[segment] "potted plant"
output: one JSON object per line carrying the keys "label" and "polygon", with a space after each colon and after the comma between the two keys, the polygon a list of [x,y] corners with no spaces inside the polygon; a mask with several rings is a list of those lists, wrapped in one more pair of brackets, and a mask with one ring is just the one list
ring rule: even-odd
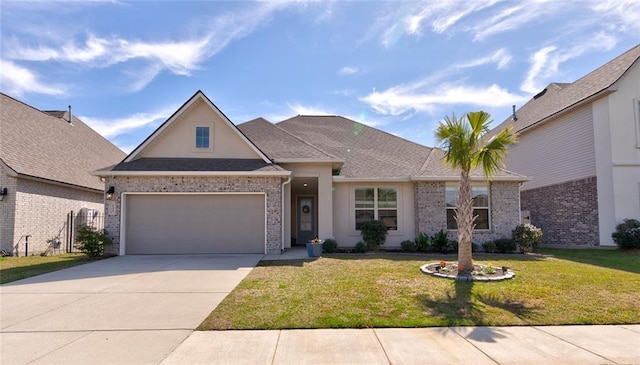
{"label": "potted plant", "polygon": [[323,249],[323,244],[324,240],[322,240],[317,237],[315,237],[315,238],[311,240],[306,244],[308,256],[311,257],[320,257],[322,253]]}

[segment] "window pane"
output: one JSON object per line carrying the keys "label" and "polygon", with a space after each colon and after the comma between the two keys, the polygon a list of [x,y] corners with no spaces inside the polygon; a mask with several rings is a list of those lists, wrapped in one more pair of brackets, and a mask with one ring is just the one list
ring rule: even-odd
{"label": "window pane", "polygon": [[196,127],[196,148],[209,148],[209,127]]}
{"label": "window pane", "polygon": [[378,188],[378,208],[397,208],[397,190],[394,188]]}
{"label": "window pane", "polygon": [[488,207],[489,205],[489,198],[488,187],[484,186],[474,186],[472,188],[473,206],[476,207]]}
{"label": "window pane", "polygon": [[356,230],[360,230],[361,228],[361,224],[368,221],[372,221],[374,218],[374,210],[356,210],[355,212],[356,224]]}
{"label": "window pane", "polygon": [[395,210],[379,210],[378,213],[378,219],[384,223],[387,226],[388,230],[396,230],[398,229],[397,218],[397,210],[393,209]]}
{"label": "window pane", "polygon": [[445,199],[447,208],[448,207],[456,207],[457,203],[458,189],[457,187],[446,187],[445,194]]}
{"label": "window pane", "polygon": [[355,208],[374,208],[374,188],[355,188]]}
{"label": "window pane", "polygon": [[475,222],[475,229],[489,229],[489,210],[487,209],[474,209],[473,214],[478,217],[476,217]]}
{"label": "window pane", "polygon": [[447,217],[447,229],[450,230],[456,230],[457,228],[457,223],[454,218],[456,213],[455,214],[455,209],[446,209]]}

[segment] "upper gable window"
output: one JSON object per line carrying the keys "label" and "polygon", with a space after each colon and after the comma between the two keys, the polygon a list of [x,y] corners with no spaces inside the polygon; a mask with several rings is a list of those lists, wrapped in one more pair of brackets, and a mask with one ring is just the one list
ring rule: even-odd
{"label": "upper gable window", "polygon": [[195,146],[197,148],[204,148],[206,149],[210,148],[210,128],[208,127],[196,127],[196,134],[195,139],[196,137]]}
{"label": "upper gable window", "polygon": [[193,127],[193,139],[194,152],[209,152],[213,150],[213,126],[203,123],[199,124],[195,124]]}

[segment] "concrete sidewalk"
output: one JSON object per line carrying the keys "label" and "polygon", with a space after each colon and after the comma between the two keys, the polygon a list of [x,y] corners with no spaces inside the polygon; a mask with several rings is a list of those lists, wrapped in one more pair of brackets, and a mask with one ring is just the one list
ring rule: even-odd
{"label": "concrete sidewalk", "polygon": [[640,364],[640,325],[620,325],[614,326],[488,327],[469,327],[406,329],[340,329],[195,332],[160,364],[166,365],[171,364],[448,364],[626,364]]}

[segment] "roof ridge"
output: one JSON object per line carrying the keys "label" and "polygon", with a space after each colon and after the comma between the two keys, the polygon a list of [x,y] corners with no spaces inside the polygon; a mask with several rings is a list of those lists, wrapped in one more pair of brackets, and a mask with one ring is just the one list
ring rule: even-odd
{"label": "roof ridge", "polygon": [[434,155],[434,151],[437,150],[439,150],[440,149],[436,147],[432,147],[424,161],[421,167],[418,171],[418,176],[420,176],[424,173],[426,172],[428,164],[431,160],[431,156]]}
{"label": "roof ridge", "polygon": [[48,117],[55,118],[56,120],[61,118],[58,118],[49,114],[45,111],[44,111],[24,102],[13,97],[9,95],[2,92],[0,92],[0,94],[19,103],[32,109],[41,113],[42,114],[47,116]]}

